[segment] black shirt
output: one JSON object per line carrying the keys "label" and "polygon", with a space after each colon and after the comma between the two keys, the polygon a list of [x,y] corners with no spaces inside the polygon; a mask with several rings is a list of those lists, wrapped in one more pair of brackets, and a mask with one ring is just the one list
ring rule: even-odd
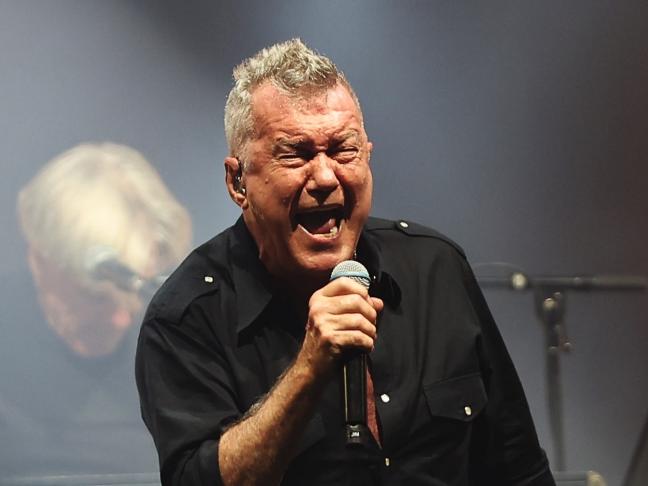
{"label": "black shirt", "polygon": [[[346,447],[340,383],[331,381],[298,444],[298,453],[285,474],[282,485],[340,485],[554,485],[544,453],[539,446],[529,410],[517,374],[461,249],[437,232],[414,224],[370,218],[361,236],[356,257],[368,268],[374,281],[369,292],[386,300],[378,321],[378,336],[370,361],[383,448],[373,442],[364,448]],[[194,251],[160,290],[151,303],[141,329],[136,366],[143,417],[154,438],[160,458],[162,484],[222,484],[218,467],[218,444],[221,434],[267,392],[299,352],[304,323],[296,322],[260,262],[254,241],[241,218],[237,224]]]}

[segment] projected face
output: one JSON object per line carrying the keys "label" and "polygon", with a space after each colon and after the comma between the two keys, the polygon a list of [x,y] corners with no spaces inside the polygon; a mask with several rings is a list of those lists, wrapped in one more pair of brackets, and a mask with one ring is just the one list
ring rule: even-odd
{"label": "projected face", "polygon": [[[82,356],[104,356],[114,351],[132,326],[139,321],[145,304],[133,288],[129,293],[129,278],[133,273],[145,279],[178,264],[186,254],[191,240],[191,220],[188,213],[173,196],[155,169],[141,154],[131,147],[107,142],[96,144],[83,142],[48,161],[19,192],[17,200],[19,220],[28,246],[28,257],[41,307],[50,327],[72,351]],[[124,269],[123,273],[105,271],[98,276],[96,265],[101,262],[100,255]]]}
{"label": "projected face", "polygon": [[[327,279],[332,268],[341,261],[352,257],[363,225],[371,207],[372,185],[369,157],[372,146],[365,132],[360,111],[346,88],[340,85],[305,100],[296,100],[283,94],[269,83],[257,88],[253,94],[253,112],[256,136],[247,146],[248,167],[243,175],[244,196],[239,192],[232,195],[242,208],[245,221],[259,247],[260,258],[272,274],[288,281],[317,282]],[[227,159],[226,164],[237,165],[236,159]]]}
{"label": "projected face", "polygon": [[136,294],[119,289],[116,285],[108,281],[94,282],[90,284],[79,280],[37,254],[34,250],[30,250],[29,261],[37,288],[40,303],[49,325],[74,353],[86,357],[100,357],[112,353],[117,347],[128,330],[140,320],[145,302]]}

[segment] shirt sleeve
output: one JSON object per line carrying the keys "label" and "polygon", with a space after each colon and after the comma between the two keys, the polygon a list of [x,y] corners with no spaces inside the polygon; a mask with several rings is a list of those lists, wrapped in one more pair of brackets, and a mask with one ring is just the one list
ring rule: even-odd
{"label": "shirt sleeve", "polygon": [[147,317],[141,328],[136,357],[136,379],[140,396],[142,416],[153,437],[159,456],[162,485],[223,485],[218,462],[219,440],[225,429],[242,416],[236,402],[232,377],[228,373],[226,360],[217,340],[206,331],[205,312],[191,305],[179,323],[170,322],[159,316]]}
{"label": "shirt sleeve", "polygon": [[484,411],[476,421],[471,453],[472,468],[477,484],[492,484],[518,486],[555,486],[546,456],[539,444],[536,432],[525,395],[520,381],[510,357],[481,291],[468,264],[464,261],[464,276],[469,296],[481,326],[481,334],[477,344],[484,381],[488,397],[488,403]]}

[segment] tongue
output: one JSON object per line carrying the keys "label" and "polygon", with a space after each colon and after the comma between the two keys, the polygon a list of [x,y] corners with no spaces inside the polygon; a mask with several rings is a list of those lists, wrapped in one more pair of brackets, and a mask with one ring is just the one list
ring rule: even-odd
{"label": "tongue", "polygon": [[310,234],[328,234],[336,225],[336,221],[334,217],[332,217],[330,213],[324,212],[319,213],[315,212],[313,213],[308,213],[300,215],[299,222]]}

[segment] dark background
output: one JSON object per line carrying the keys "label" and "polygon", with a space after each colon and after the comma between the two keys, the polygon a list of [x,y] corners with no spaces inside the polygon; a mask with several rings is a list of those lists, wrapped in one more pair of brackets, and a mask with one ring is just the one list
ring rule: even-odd
{"label": "dark background", "polygon": [[[648,275],[648,192],[648,3],[641,1],[381,1],[359,0],[256,2],[248,1],[0,0],[0,162],[1,286],[9,285],[17,273],[24,272],[24,246],[15,216],[15,194],[47,160],[79,142],[109,140],[135,147],[149,158],[194,219],[196,245],[234,222],[238,210],[224,193],[222,159],[227,154],[221,118],[234,64],[267,45],[296,36],[335,61],[351,81],[363,105],[367,130],[374,143],[375,216],[415,220],[443,231],[464,246],[473,264],[506,260],[533,274],[617,273]],[[574,351],[564,359],[564,377],[567,465],[569,470],[598,469],[612,486],[620,485],[648,411],[648,298],[646,293],[569,294],[567,321]],[[545,402],[543,333],[535,318],[531,294],[489,289],[486,293],[525,386],[542,443],[553,458]],[[494,273],[492,268],[477,266],[478,274]],[[0,296],[0,308],[12,306]]]}

